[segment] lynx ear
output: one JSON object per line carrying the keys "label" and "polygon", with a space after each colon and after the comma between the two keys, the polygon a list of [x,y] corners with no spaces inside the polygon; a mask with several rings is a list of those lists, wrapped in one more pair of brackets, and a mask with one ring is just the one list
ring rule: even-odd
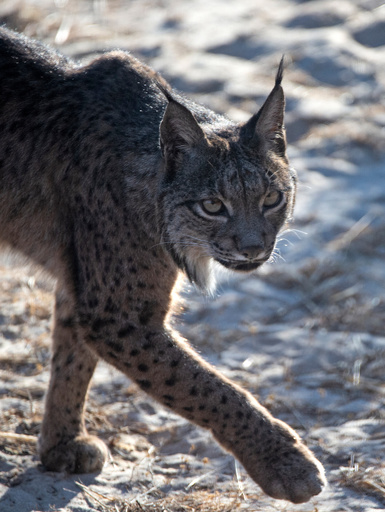
{"label": "lynx ear", "polygon": [[195,146],[205,138],[204,132],[189,109],[188,109],[173,98],[168,91],[163,91],[169,101],[160,126],[160,142],[163,153],[175,153]]}
{"label": "lynx ear", "polygon": [[281,85],[283,73],[283,59],[282,57],[276,77],[275,85],[265,102],[257,114],[256,114],[242,127],[241,136],[246,143],[261,143],[267,145],[270,149],[283,156],[286,150],[286,141],[284,125],[284,119],[285,101],[283,89]]}

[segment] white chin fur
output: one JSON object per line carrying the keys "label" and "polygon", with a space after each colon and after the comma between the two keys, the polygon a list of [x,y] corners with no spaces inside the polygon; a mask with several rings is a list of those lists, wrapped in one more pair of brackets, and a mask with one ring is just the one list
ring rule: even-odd
{"label": "white chin fur", "polygon": [[195,251],[189,251],[186,255],[186,272],[189,277],[199,289],[208,295],[213,295],[216,288],[216,281],[214,269],[214,263],[211,257],[194,254]]}

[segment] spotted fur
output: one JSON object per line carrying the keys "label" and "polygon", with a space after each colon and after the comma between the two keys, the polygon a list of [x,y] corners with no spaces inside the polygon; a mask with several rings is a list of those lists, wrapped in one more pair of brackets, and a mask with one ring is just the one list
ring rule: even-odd
{"label": "spotted fur", "polygon": [[26,255],[56,277],[57,285],[51,378],[39,443],[39,454],[44,465],[51,470],[81,472],[100,470],[108,454],[103,442],[87,434],[84,422],[84,405],[91,376],[100,357],[132,378],[141,388],[169,408],[202,427],[210,429],[215,439],[239,459],[254,480],[272,497],[301,502],[320,492],[324,483],[323,468],[289,426],[271,416],[248,392],[231,382],[201,358],[167,323],[172,301],[172,294],[180,269],[202,290],[210,292],[214,286],[213,266],[218,264],[238,272],[252,272],[272,256],[277,233],[291,215],[295,196],[295,176],[286,158],[283,122],[284,101],[281,64],[273,90],[257,114],[240,126],[180,96],[156,73],[126,53],[117,51],[101,56],[85,66],[78,65],[42,45],[0,27],[0,239],[3,244]]}

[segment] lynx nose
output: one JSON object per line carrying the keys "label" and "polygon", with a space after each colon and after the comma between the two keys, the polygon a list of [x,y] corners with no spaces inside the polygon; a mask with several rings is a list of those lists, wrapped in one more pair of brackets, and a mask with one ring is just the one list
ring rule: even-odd
{"label": "lynx nose", "polygon": [[245,257],[249,259],[260,259],[264,257],[265,253],[263,244],[258,244],[256,245],[252,245],[240,248],[240,253]]}
{"label": "lynx nose", "polygon": [[248,233],[243,235],[239,234],[234,236],[234,240],[235,244],[238,254],[249,260],[253,260],[264,259],[266,256],[266,243],[264,234],[254,233]]}

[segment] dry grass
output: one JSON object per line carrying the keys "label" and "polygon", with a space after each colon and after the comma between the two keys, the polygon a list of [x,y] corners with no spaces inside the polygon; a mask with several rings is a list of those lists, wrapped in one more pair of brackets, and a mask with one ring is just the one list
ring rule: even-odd
{"label": "dry grass", "polygon": [[233,512],[240,508],[242,501],[242,497],[236,493],[226,493],[212,492],[204,490],[199,490],[183,494],[175,493],[169,496],[162,496],[160,492],[155,488],[133,498],[129,501],[111,497],[95,492],[82,484],[78,483],[90,504],[102,512],[199,512]]}
{"label": "dry grass", "polygon": [[385,466],[373,467],[366,467],[368,468],[360,467],[347,468],[342,474],[341,484],[352,489],[361,494],[368,494],[375,497],[385,505]]}

